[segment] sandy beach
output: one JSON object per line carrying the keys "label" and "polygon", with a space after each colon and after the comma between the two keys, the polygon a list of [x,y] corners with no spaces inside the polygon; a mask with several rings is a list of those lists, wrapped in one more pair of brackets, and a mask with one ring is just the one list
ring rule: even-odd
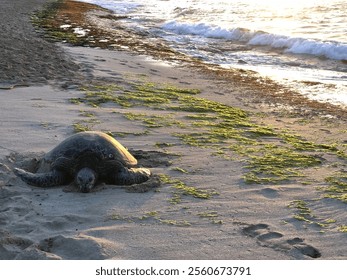
{"label": "sandy beach", "polygon": [[[269,88],[245,71],[227,75],[221,71],[212,71],[183,59],[169,59],[167,50],[160,53],[149,47],[135,45],[125,50],[120,41],[111,46],[78,46],[46,40],[30,23],[31,13],[49,1],[45,0],[16,1],[3,0],[0,15],[0,88],[0,226],[0,259],[245,259],[273,259],[278,260],[299,259],[347,259],[347,172],[347,150],[346,112],[343,108],[312,102],[269,83]],[[112,135],[133,153],[141,166],[147,167],[162,180],[160,186],[155,184],[146,192],[139,192],[130,188],[102,184],[91,193],[81,193],[68,186],[41,188],[29,186],[16,177],[12,171],[14,167],[29,169],[36,165],[43,154],[74,133],[89,130],[103,131]],[[107,13],[87,5],[85,23],[98,29],[96,17]]]}

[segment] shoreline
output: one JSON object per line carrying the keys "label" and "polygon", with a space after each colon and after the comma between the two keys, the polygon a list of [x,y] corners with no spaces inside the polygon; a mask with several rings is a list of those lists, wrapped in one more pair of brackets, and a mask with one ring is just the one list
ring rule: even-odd
{"label": "shoreline", "polygon": [[[56,17],[48,22],[54,31],[59,30],[60,33],[65,33],[65,40],[73,45],[80,45],[113,50],[129,51],[135,54],[144,54],[149,55],[157,59],[180,64],[189,69],[210,75],[219,80],[223,80],[229,82],[232,87],[236,87],[243,91],[248,92],[242,97],[253,99],[252,101],[260,104],[265,103],[275,105],[285,106],[303,114],[307,113],[324,115],[333,115],[341,118],[346,119],[347,115],[347,111],[344,107],[326,102],[319,102],[308,98],[299,93],[294,90],[278,84],[269,78],[263,77],[252,71],[239,69],[224,69],[217,65],[209,64],[205,63],[173,50],[158,38],[147,38],[146,34],[137,33],[124,27],[119,21],[125,17],[115,15],[113,12],[95,5],[82,2],[68,0],[63,2]],[[86,36],[76,36],[73,32],[74,28],[80,28],[83,30],[89,30]],[[69,27],[65,29],[59,28],[64,25]],[[56,38],[58,41],[62,38]],[[58,35],[64,37],[63,34]]]}
{"label": "shoreline", "polygon": [[[344,114],[331,119],[312,112],[296,111],[274,105],[257,103],[251,93],[266,88],[266,84],[242,86],[251,79],[238,73],[239,80],[229,80],[215,74],[198,63],[194,66],[179,65],[132,52],[54,44],[80,71],[81,79],[49,80],[42,86],[37,84],[0,91],[0,118],[2,122],[0,148],[0,194],[1,206],[0,259],[278,259],[310,260],[315,259],[347,259],[346,250],[347,213],[345,197],[347,158],[346,128]],[[98,130],[107,132],[136,154],[141,165],[150,168],[153,173],[161,176],[161,186],[144,193],[128,192],[121,186],[102,185],[93,192],[88,194],[71,191],[69,187],[39,188],[26,185],[11,172],[14,167],[26,168],[36,163],[41,156],[71,134],[86,130]]]}

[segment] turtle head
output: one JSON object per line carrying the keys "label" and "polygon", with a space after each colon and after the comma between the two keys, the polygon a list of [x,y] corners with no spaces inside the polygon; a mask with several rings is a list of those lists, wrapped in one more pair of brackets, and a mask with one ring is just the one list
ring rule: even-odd
{"label": "turtle head", "polygon": [[90,192],[92,188],[96,185],[97,177],[97,175],[95,171],[89,168],[83,168],[79,170],[75,178],[75,182],[78,187],[79,187],[80,191],[85,193]]}

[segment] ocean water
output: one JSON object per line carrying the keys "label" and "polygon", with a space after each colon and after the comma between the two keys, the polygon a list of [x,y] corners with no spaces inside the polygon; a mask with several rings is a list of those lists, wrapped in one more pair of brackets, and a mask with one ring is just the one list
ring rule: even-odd
{"label": "ocean water", "polygon": [[160,37],[166,40],[168,45],[189,55],[203,60],[209,63],[214,63],[226,68],[240,68],[253,70],[264,76],[270,77],[280,83],[297,90],[312,99],[347,107],[347,0],[294,0],[288,1],[266,0],[157,0],[79,0],[96,4],[114,11],[117,14],[129,15],[123,22],[132,28],[146,30],[152,37]]}

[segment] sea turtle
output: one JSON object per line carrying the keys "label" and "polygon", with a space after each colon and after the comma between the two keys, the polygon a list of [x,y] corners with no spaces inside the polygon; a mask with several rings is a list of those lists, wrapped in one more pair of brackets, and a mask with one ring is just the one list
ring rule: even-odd
{"label": "sea turtle", "polygon": [[150,170],[145,168],[135,168],[137,161],[119,142],[110,136],[101,132],[91,131],[89,132],[80,132],[69,137],[62,142],[45,155],[40,162],[39,167],[36,173],[32,173],[19,168],[14,169],[15,174],[28,184],[40,187],[47,187],[68,184],[74,181],[79,188],[81,192],[88,192],[95,186],[97,182],[103,182],[107,184],[129,185],[141,183],[147,181],[151,175]]}

